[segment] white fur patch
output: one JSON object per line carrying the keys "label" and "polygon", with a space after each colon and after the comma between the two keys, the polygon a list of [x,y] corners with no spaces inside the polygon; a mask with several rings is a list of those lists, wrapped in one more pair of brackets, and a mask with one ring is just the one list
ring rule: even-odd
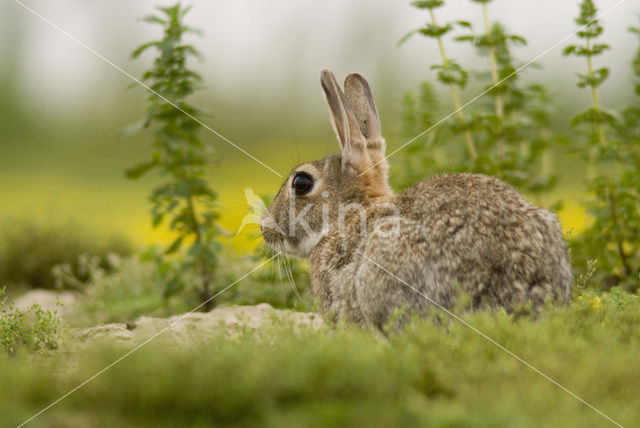
{"label": "white fur patch", "polygon": [[284,243],[284,248],[287,253],[295,256],[299,258],[307,258],[310,252],[318,243],[327,232],[326,230],[319,231],[321,232],[306,235],[296,247],[292,246],[291,243],[285,240]]}

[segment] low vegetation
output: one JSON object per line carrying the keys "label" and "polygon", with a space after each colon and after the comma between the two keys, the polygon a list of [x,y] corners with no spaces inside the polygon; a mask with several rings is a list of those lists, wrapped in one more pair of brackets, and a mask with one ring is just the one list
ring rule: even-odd
{"label": "low vegetation", "polygon": [[14,303],[7,305],[4,295],[6,289],[2,288],[0,292],[0,353],[5,352],[9,355],[13,355],[22,350],[46,352],[57,349],[59,341],[61,320],[57,315],[57,310],[45,310],[38,304],[34,304],[25,310],[18,309]]}
{"label": "low vegetation", "polygon": [[0,285],[6,285],[15,288],[56,288],[56,278],[52,271],[56,265],[65,265],[64,269],[74,274],[79,281],[85,282],[88,278],[78,263],[80,256],[87,255],[97,259],[100,266],[108,270],[108,254],[128,255],[133,251],[133,246],[127,238],[114,233],[110,234],[97,232],[94,228],[83,226],[82,222],[49,218],[48,221],[31,218],[4,217],[0,219],[0,277]]}
{"label": "low vegetation", "polygon": [[[231,333],[220,332],[186,350],[158,337],[32,421],[28,426],[244,426],[248,425],[275,426],[505,426],[606,426],[609,421],[466,326],[440,313],[439,320],[414,320],[402,334],[391,333],[385,341],[366,331],[344,326],[319,328],[294,326],[284,320],[268,323],[258,330],[240,327]],[[570,307],[549,309],[536,320],[521,318],[517,320],[501,311],[465,315],[465,320],[622,425],[631,426],[640,416],[637,386],[640,381],[640,297],[623,292],[579,291]],[[34,360],[27,355],[0,356],[0,425],[16,426],[130,350],[133,344],[80,343],[68,338],[55,356]],[[251,284],[240,284],[242,292]]]}

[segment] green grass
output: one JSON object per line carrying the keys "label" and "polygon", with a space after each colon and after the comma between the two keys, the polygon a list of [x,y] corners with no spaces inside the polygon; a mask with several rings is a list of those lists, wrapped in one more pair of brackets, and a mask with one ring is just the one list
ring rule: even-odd
{"label": "green grass", "polygon": [[[400,334],[391,334],[388,342],[367,331],[341,326],[314,330],[275,320],[257,331],[240,327],[232,334],[222,332],[183,348],[160,338],[154,340],[29,423],[29,427],[120,426],[464,426],[608,426],[606,419],[456,320],[439,324],[429,320],[415,320]],[[567,308],[551,308],[537,319],[514,319],[503,312],[483,312],[464,316],[467,321],[621,424],[630,426],[640,419],[640,314],[640,296],[617,291],[601,294],[584,291]],[[0,425],[14,427],[94,374],[132,348],[134,344],[80,343],[66,337],[54,356],[19,354],[11,358],[0,354]]]}

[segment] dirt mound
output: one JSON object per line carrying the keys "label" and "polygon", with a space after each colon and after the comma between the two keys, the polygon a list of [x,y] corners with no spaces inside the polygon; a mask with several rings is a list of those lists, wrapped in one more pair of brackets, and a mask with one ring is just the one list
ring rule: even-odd
{"label": "dirt mound", "polygon": [[218,307],[207,313],[196,312],[178,315],[167,318],[140,317],[134,322],[125,324],[117,323],[101,325],[84,329],[74,330],[74,334],[80,341],[111,340],[140,342],[156,336],[162,336],[166,340],[179,343],[202,340],[211,335],[217,333],[222,329],[231,335],[245,328],[257,329],[268,323],[275,322],[288,322],[294,326],[307,325],[314,327],[321,327],[324,323],[322,319],[318,314],[275,309],[268,304],[264,303],[253,306],[240,306]]}

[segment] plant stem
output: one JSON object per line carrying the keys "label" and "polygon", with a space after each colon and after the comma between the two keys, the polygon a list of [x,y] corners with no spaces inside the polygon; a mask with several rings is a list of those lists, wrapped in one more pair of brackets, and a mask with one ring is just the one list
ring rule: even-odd
{"label": "plant stem", "polygon": [[[463,134],[468,152],[472,160],[475,160],[477,156],[472,136],[466,127],[466,122],[457,90],[453,83],[449,83],[450,88],[458,120],[463,129]],[[436,36],[436,37],[444,67],[447,68],[450,63],[445,51],[441,36]],[[437,27],[437,24],[433,10],[429,9],[432,24]]]}
{"label": "plant stem", "polygon": [[612,183],[610,177],[607,177],[607,192],[613,225],[613,233],[621,263],[624,269],[625,276],[628,276],[632,273],[624,250],[622,238],[619,233],[619,224],[617,210],[617,205]]}
{"label": "plant stem", "polygon": [[210,270],[208,266],[208,262],[205,257],[202,256],[203,242],[204,240],[201,233],[200,227],[200,223],[197,218],[193,196],[189,195],[187,199],[188,208],[195,235],[196,243],[200,248],[201,253],[199,260],[202,281],[201,298],[202,302],[204,303],[203,308],[204,311],[208,311],[213,308],[213,303],[211,300],[210,284],[212,280]]}
{"label": "plant stem", "polygon": [[[498,154],[501,159],[504,158],[505,152],[505,144],[502,126],[504,118],[503,96],[499,91],[494,94],[496,116],[497,116],[499,120]],[[495,48],[492,44],[489,48],[489,55],[492,80],[493,85],[497,85],[499,81],[499,76]],[[486,3],[482,3],[482,7],[486,37],[490,38],[490,23],[488,15],[488,8]]]}
{"label": "plant stem", "polygon": [[[630,275],[631,271],[623,245],[623,239],[620,235],[619,230],[619,222],[617,210],[617,206],[614,189],[610,174],[606,174],[607,186],[606,190],[608,203],[610,211],[613,230],[613,238],[615,241],[618,254],[626,276]],[[599,142],[602,148],[606,146],[606,141],[603,124],[598,120],[596,124]],[[599,106],[596,88],[594,84],[590,84],[593,107],[596,114],[599,112]],[[592,55],[589,53],[587,56],[588,76],[592,78],[593,72]],[[586,40],[587,50],[591,51],[591,38],[587,36]]]}
{"label": "plant stem", "polygon": [[[599,120],[596,125],[600,144],[604,147],[606,143],[604,129],[601,122]],[[592,99],[594,110],[597,114],[599,111],[599,104],[595,85],[591,84],[590,86],[591,90]],[[592,59],[592,55],[588,53],[587,57],[588,71],[588,76],[592,78],[593,72]],[[586,40],[587,50],[590,51],[591,49],[591,37],[587,37]]]}

